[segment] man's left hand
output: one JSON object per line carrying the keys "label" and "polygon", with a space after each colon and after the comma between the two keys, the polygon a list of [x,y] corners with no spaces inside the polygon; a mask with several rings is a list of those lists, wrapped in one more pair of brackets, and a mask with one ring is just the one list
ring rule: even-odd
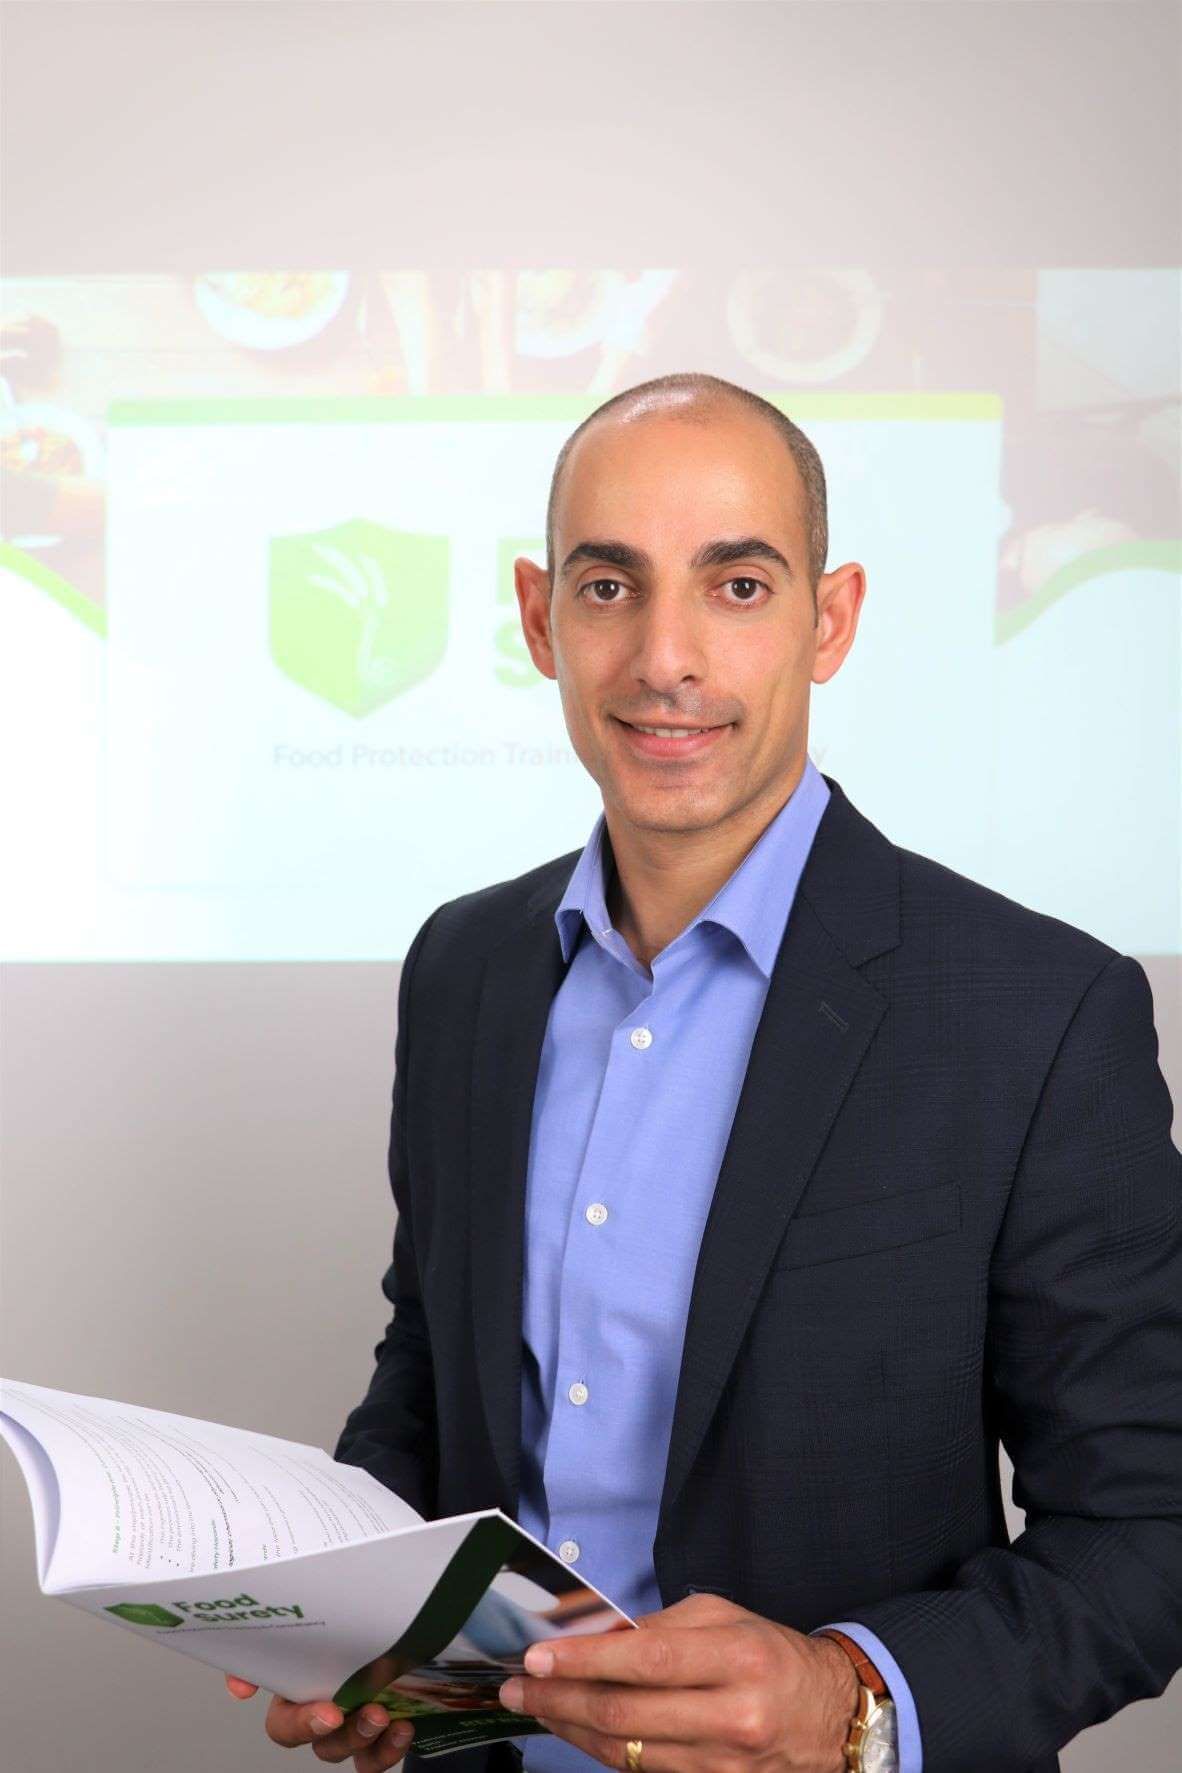
{"label": "man's left hand", "polygon": [[846,1653],[831,1638],[806,1636],[711,1594],[698,1594],[637,1620],[638,1629],[545,1640],[530,1647],[525,1656],[527,1676],[508,1679],[499,1690],[502,1704],[537,1717],[548,1729],[610,1768],[625,1769],[627,1741],[642,1740],[645,1773],[844,1773],[843,1747],[857,1706],[858,1678]]}

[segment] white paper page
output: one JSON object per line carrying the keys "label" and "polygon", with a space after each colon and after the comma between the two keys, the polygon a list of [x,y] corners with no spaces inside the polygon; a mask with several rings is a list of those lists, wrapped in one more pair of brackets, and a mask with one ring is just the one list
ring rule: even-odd
{"label": "white paper page", "polygon": [[0,1381],[0,1433],[9,1440],[7,1416],[35,1438],[53,1465],[61,1500],[59,1526],[46,1571],[39,1571],[43,1591],[56,1593],[79,1586],[221,1574],[369,1540],[418,1524],[423,1517],[366,1471],[334,1461],[320,1448],[156,1410],[16,1382]]}
{"label": "white paper page", "polygon": [[[479,1515],[429,1522],[407,1535],[218,1578],[192,1578],[175,1584],[159,1579],[149,1585],[91,1589],[62,1596],[70,1604],[220,1670],[242,1676],[270,1692],[301,1701],[331,1697],[343,1681],[405,1633]],[[108,1612],[128,1605],[153,1609],[147,1617]]]}
{"label": "white paper page", "polygon": [[0,1416],[0,1431],[12,1449],[25,1479],[33,1515],[38,1580],[43,1590],[57,1537],[60,1518],[60,1500],[56,1476],[51,1462],[37,1438],[15,1420]]}
{"label": "white paper page", "polygon": [[[344,1682],[359,1680],[372,1697],[389,1684],[413,1695],[408,1714],[416,1716],[424,1699],[439,1698],[448,1663],[468,1700],[477,1665],[499,1664],[505,1675],[520,1671],[523,1648],[539,1639],[634,1625],[598,1589],[582,1581],[583,1591],[603,1604],[589,1609],[569,1593],[570,1573],[549,1549],[495,1508],[434,1521],[380,1539],[232,1574],[72,1590],[64,1600],[169,1648],[297,1701],[333,1697]],[[537,1551],[528,1576],[506,1566],[488,1579],[452,1562],[477,1523],[493,1520],[510,1529],[515,1562],[520,1563],[523,1542]],[[400,1642],[445,1581],[451,1590],[447,1608],[459,1628],[448,1644],[439,1639],[413,1667],[401,1660]],[[461,1695],[455,1695],[442,1711],[456,1711]]]}

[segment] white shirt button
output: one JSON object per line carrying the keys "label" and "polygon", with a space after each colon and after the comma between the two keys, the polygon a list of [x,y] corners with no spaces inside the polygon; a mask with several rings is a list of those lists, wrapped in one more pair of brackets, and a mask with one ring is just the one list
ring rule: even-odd
{"label": "white shirt button", "polygon": [[646,1049],[652,1044],[653,1036],[650,1029],[642,1026],[633,1029],[630,1034],[630,1040],[633,1047],[639,1050]]}
{"label": "white shirt button", "polygon": [[582,1382],[576,1381],[571,1384],[568,1390],[568,1398],[574,1405],[582,1405],[587,1401],[589,1394],[587,1386]]}
{"label": "white shirt button", "polygon": [[558,1547],[559,1557],[568,1564],[575,1562],[580,1554],[580,1548],[577,1542],[572,1539],[564,1539]]}
{"label": "white shirt button", "polygon": [[605,1205],[599,1202],[593,1202],[586,1208],[585,1215],[588,1222],[597,1226],[605,1222],[608,1216],[608,1211]]}

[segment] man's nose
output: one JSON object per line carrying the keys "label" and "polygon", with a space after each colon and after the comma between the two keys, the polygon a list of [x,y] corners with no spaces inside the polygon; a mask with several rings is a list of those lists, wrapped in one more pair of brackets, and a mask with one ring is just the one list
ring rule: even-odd
{"label": "man's nose", "polygon": [[687,678],[697,680],[705,677],[706,663],[696,614],[680,597],[655,594],[649,599],[637,628],[631,668],[634,678],[660,694],[674,693]]}

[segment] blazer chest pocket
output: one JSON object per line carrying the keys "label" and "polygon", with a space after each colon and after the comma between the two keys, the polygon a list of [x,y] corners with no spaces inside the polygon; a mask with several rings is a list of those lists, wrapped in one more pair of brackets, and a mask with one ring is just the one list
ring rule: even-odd
{"label": "blazer chest pocket", "polygon": [[772,1265],[772,1272],[870,1254],[931,1239],[958,1229],[961,1222],[960,1182],[955,1179],[924,1188],[909,1190],[844,1206],[792,1217]]}

